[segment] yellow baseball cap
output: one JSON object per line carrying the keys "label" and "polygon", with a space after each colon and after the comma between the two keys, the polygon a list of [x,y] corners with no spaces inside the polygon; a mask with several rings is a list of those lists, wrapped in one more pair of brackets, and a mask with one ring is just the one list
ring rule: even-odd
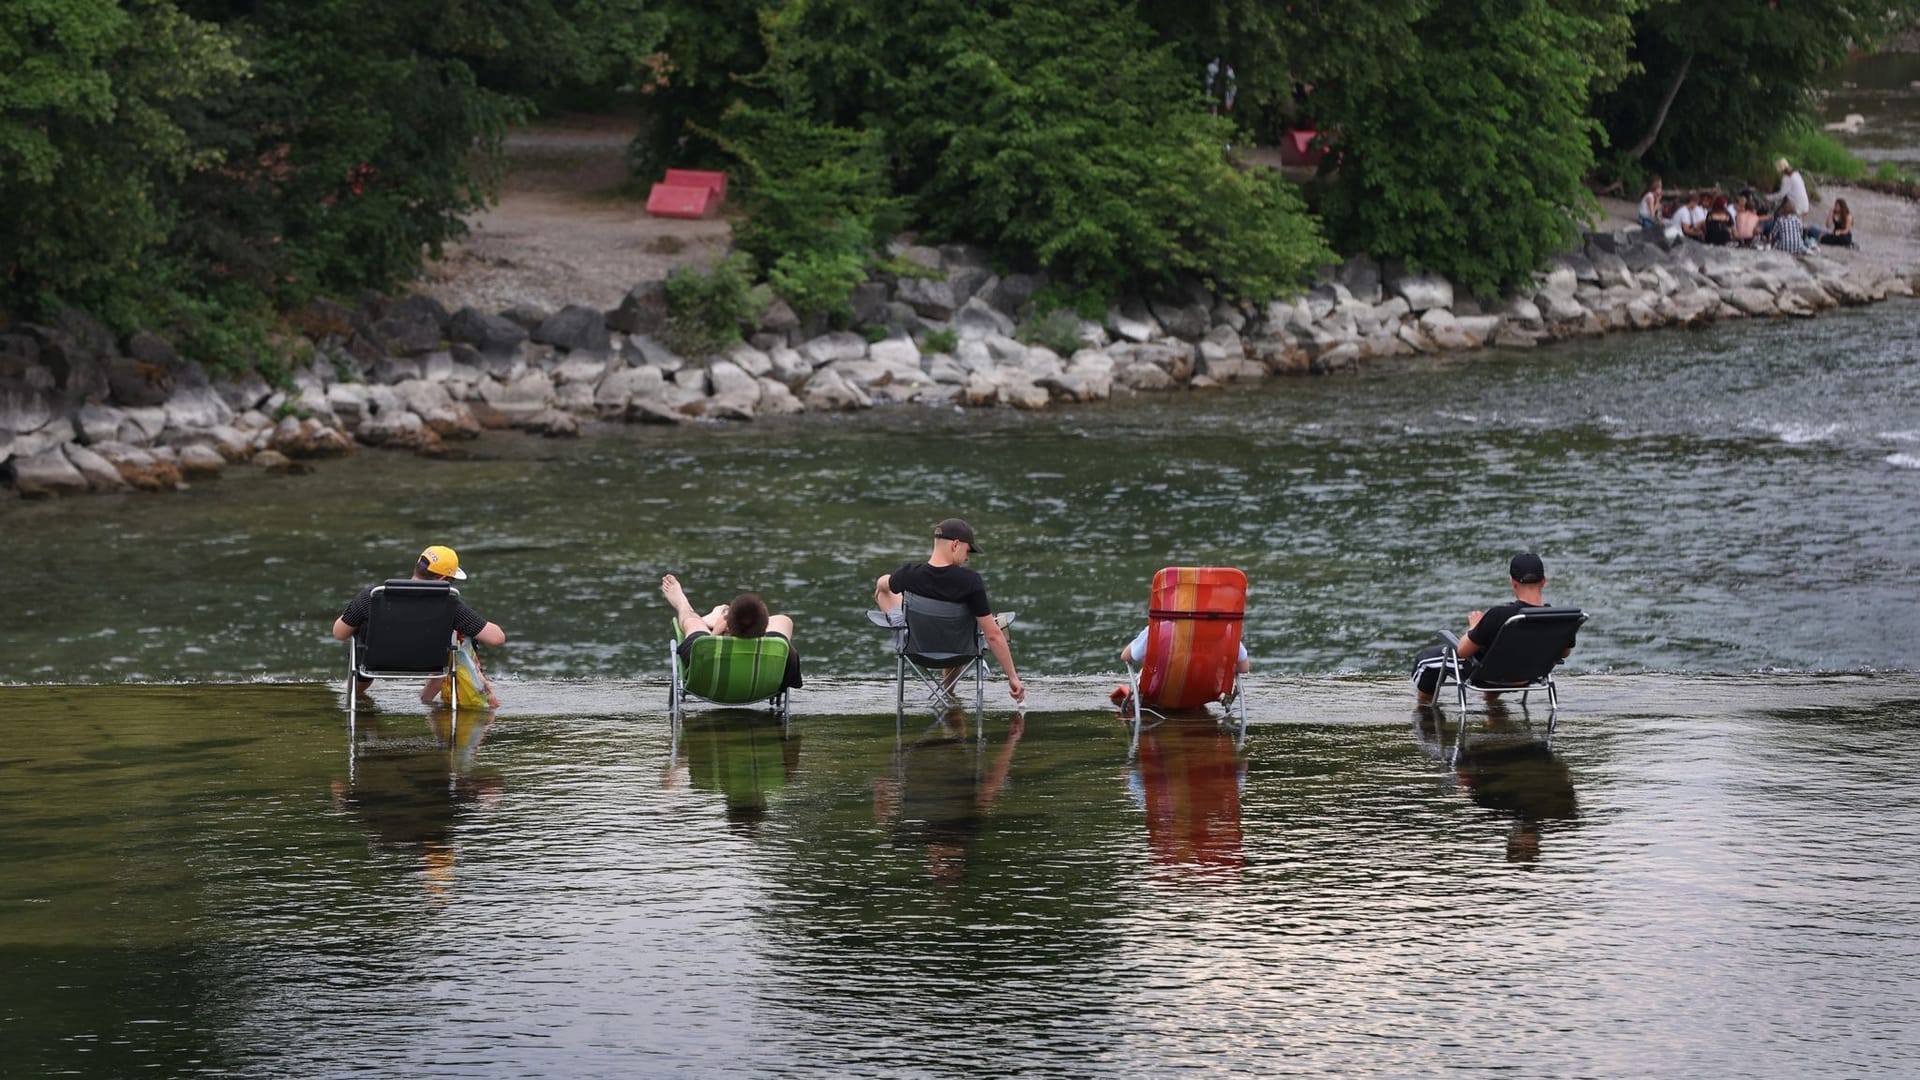
{"label": "yellow baseball cap", "polygon": [[418,564],[419,569],[425,572],[458,580],[465,580],[468,575],[460,568],[458,556],[451,548],[440,545],[434,545],[426,548],[419,557]]}

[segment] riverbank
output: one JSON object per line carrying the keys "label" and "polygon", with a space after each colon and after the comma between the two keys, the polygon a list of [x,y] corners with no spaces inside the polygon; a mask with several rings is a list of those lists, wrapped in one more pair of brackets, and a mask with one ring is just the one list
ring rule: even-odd
{"label": "riverbank", "polygon": [[218,380],[150,332],[122,341],[81,312],[0,333],[0,491],[30,496],[169,489],[243,463],[289,473],[363,445],[437,454],[487,428],[516,427],[552,436],[577,435],[583,423],[694,422],[896,406],[1038,408],[1156,391],[1223,389],[1281,376],[1352,370],[1378,358],[1493,348],[1521,349],[1608,332],[1744,318],[1790,317],[1912,293],[1920,283],[1920,204],[1891,194],[1827,185],[1824,198],[1847,197],[1860,224],[1863,248],[1796,257],[1712,248],[1636,228],[1632,202],[1602,198],[1599,230],[1497,303],[1459,296],[1450,282],[1359,256],[1326,271],[1303,297],[1256,306],[1228,302],[1195,282],[1162,295],[1125,298],[1097,319],[1034,316],[1027,301],[1047,284],[1038,275],[995,275],[988,252],[964,246],[925,247],[903,237],[893,251],[913,272],[879,277],[854,290],[851,330],[823,333],[771,297],[734,346],[714,355],[680,356],[665,341],[665,275],[680,267],[708,265],[728,248],[728,222],[653,219],[621,191],[626,132],[588,120],[517,133],[508,144],[513,163],[500,204],[475,217],[472,236],[431,265],[416,296],[311,305],[285,355],[300,358],[277,387],[258,376]]}
{"label": "riverbank", "polygon": [[1228,302],[1196,283],[1164,295],[1125,298],[1097,319],[1034,316],[1027,301],[1047,283],[1038,275],[996,275],[981,249],[896,243],[895,256],[917,272],[882,276],[855,289],[852,323],[866,332],[809,330],[777,299],[769,298],[742,341],[712,356],[682,357],[662,342],[667,300],[662,281],[641,282],[611,311],[575,304],[551,311],[524,303],[495,314],[469,306],[450,312],[431,296],[365,300],[355,308],[319,301],[300,314],[309,336],[289,351],[309,358],[278,388],[259,376],[218,380],[146,331],[122,343],[81,312],[0,334],[0,473],[10,491],[27,496],[168,489],[239,463],[290,472],[361,445],[443,454],[449,442],[502,426],[567,437],[594,422],[678,423],[907,406],[1035,409],[1157,391],[1216,390],[1282,376],[1344,371],[1386,357],[1498,348],[1525,349],[1567,338],[1731,319],[1809,316],[1821,310],[1914,294],[1920,275],[1881,252],[1825,251],[1806,257],[1704,246],[1668,233],[1634,229],[1589,233],[1580,249],[1555,258],[1528,286],[1489,304],[1459,295],[1448,280],[1360,256],[1327,270],[1305,296],[1256,306]]}

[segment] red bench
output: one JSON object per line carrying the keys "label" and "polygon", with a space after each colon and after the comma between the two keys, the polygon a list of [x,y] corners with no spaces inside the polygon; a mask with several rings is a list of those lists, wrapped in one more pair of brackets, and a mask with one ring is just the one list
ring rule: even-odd
{"label": "red bench", "polygon": [[668,169],[663,180],[651,188],[647,202],[647,212],[654,216],[697,219],[712,216],[724,201],[727,187],[726,174],[717,171]]}

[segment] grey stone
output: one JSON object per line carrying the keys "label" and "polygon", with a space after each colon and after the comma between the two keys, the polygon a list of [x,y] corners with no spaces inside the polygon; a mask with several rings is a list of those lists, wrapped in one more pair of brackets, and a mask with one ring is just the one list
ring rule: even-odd
{"label": "grey stone", "polygon": [[954,320],[954,329],[960,338],[984,338],[990,335],[1010,337],[1016,332],[1016,326],[1012,319],[982,299],[976,297],[968,300],[956,314]]}
{"label": "grey stone", "polygon": [[88,480],[61,449],[57,446],[31,454],[16,456],[7,464],[12,471],[14,488],[21,496],[44,497],[85,493],[91,487]]}
{"label": "grey stone", "polygon": [[931,271],[944,271],[940,250],[932,247],[905,243],[897,240],[889,245],[889,251],[896,258]]}
{"label": "grey stone", "polygon": [[1116,338],[1139,343],[1147,342],[1161,335],[1162,329],[1145,301],[1137,297],[1125,297],[1109,309],[1106,320],[1106,327],[1112,331]]}
{"label": "grey stone", "polygon": [[665,282],[660,279],[638,283],[629,290],[617,308],[605,316],[605,326],[612,331],[633,334],[656,334],[665,326],[670,310]]}
{"label": "grey stone", "polygon": [[736,343],[724,351],[724,359],[737,366],[747,374],[755,378],[768,375],[773,371],[774,365],[770,355],[744,343]]}
{"label": "grey stone", "polygon": [[1411,311],[1417,313],[1436,308],[1451,308],[1454,298],[1453,285],[1440,275],[1431,272],[1413,273],[1392,263],[1383,274],[1383,283],[1387,294],[1400,297],[1406,300]]}
{"label": "grey stone", "polygon": [[53,419],[58,401],[49,390],[32,386],[21,380],[0,381],[0,430],[19,433],[32,431],[43,427]]}
{"label": "grey stone", "polygon": [[1047,280],[1044,275],[1012,273],[1002,276],[990,289],[985,291],[983,298],[996,310],[1012,318],[1018,318],[1022,310],[1039,290],[1045,287]]}
{"label": "grey stone", "polygon": [[894,292],[895,298],[911,307],[916,314],[928,318],[944,321],[952,319],[964,298],[956,296],[952,283],[946,279],[930,279],[915,277],[903,277],[897,284]]}
{"label": "grey stone", "polygon": [[847,411],[870,407],[873,399],[862,390],[843,379],[831,365],[815,371],[799,391],[798,397],[809,411]]}
{"label": "grey stone", "polygon": [[1384,294],[1382,269],[1371,256],[1360,254],[1351,257],[1334,270],[1332,280],[1344,286],[1355,299],[1368,304],[1377,304],[1382,301]]}
{"label": "grey stone", "polygon": [[202,387],[193,389],[177,391],[164,407],[167,426],[186,429],[211,427],[230,423],[234,418],[234,412],[220,396],[210,388]]}
{"label": "grey stone", "polygon": [[227,459],[211,446],[203,443],[196,443],[178,448],[178,464],[184,477],[189,479],[213,477],[222,474],[227,464]]}
{"label": "grey stone", "polygon": [[484,402],[508,418],[510,422],[529,419],[550,407],[553,397],[553,384],[547,373],[536,369],[530,369],[511,383],[501,383],[490,379],[480,384],[481,397]]}
{"label": "grey stone", "polygon": [[868,357],[874,361],[889,365],[906,366],[919,370],[921,365],[921,352],[913,340],[903,335],[894,335],[873,344],[868,348]]}
{"label": "grey stone", "polygon": [[770,351],[771,376],[787,386],[792,387],[802,384],[813,372],[815,365],[795,349],[780,347]]}
{"label": "grey stone", "polygon": [[1196,341],[1207,333],[1211,326],[1210,310],[1211,298],[1204,302],[1197,302],[1190,299],[1156,298],[1149,301],[1150,310],[1169,335],[1188,341]]}
{"label": "grey stone", "polygon": [[810,361],[816,368],[833,362],[864,357],[867,352],[868,345],[865,339],[858,334],[842,331],[823,335],[800,345],[799,353]]}
{"label": "grey stone", "polygon": [[887,284],[879,281],[865,281],[853,287],[848,298],[853,323],[857,325],[867,325],[884,323],[888,316],[888,307],[891,297]]}
{"label": "grey stone", "polygon": [[1770,315],[1776,312],[1774,297],[1764,290],[1752,288],[1735,288],[1727,292],[1723,297],[1726,302],[1743,314],[1752,315]]}
{"label": "grey stone", "polygon": [[78,444],[68,444],[63,450],[69,460],[86,481],[90,490],[97,492],[115,492],[128,490],[130,486],[114,465],[92,449]]}
{"label": "grey stone", "polygon": [[778,416],[799,414],[804,411],[804,406],[785,383],[769,377],[763,377],[758,380],[760,395],[756,408],[758,414],[764,416]]}
{"label": "grey stone", "polygon": [[114,441],[127,419],[125,412],[115,407],[86,402],[76,411],[74,418],[78,440],[90,444]]}
{"label": "grey stone", "polygon": [[520,303],[499,312],[501,316],[519,325],[530,333],[547,320],[553,313],[545,307],[528,303]]}
{"label": "grey stone", "polygon": [[586,353],[568,353],[552,366],[551,373],[555,383],[560,386],[582,383],[589,384],[597,383],[607,372],[610,366],[608,359],[604,354]]}
{"label": "grey stone", "polygon": [[447,326],[447,336],[453,342],[470,346],[483,353],[504,354],[516,349],[529,339],[529,329],[511,318],[486,313],[470,306],[462,308],[449,319]]}
{"label": "grey stone", "polygon": [[801,327],[801,321],[790,305],[781,296],[769,296],[756,323],[761,330],[783,336],[798,331]]}
{"label": "grey stone", "polygon": [[231,381],[223,380],[214,384],[214,389],[236,414],[255,408],[273,393],[273,389],[258,372],[250,371]]}
{"label": "grey stone", "polygon": [[603,417],[614,418],[626,415],[633,400],[659,400],[662,396],[665,384],[664,374],[656,367],[646,366],[616,370],[608,374],[595,389],[594,406]]}
{"label": "grey stone", "polygon": [[596,352],[604,354],[610,351],[611,343],[604,314],[596,309],[577,304],[568,305],[545,320],[532,332],[531,337],[534,342],[572,351]]}
{"label": "grey stone", "polygon": [[677,370],[684,365],[684,360],[663,343],[653,337],[644,335],[635,335],[628,339],[628,351],[630,358],[637,357],[640,362],[668,372]]}
{"label": "grey stone", "polygon": [[386,345],[390,355],[415,355],[438,348],[443,340],[442,323],[434,318],[431,313],[414,306],[402,308],[397,305],[388,315],[373,324],[372,330]]}
{"label": "grey stone", "polygon": [[946,354],[932,354],[927,359],[926,375],[938,384],[964,385],[968,381],[969,372],[957,359]]}
{"label": "grey stone", "polygon": [[1563,270],[1573,273],[1577,283],[1599,283],[1598,273],[1591,260],[1579,253],[1567,253],[1554,257],[1549,263],[1549,272],[1556,270]]}
{"label": "grey stone", "polygon": [[132,407],[163,406],[174,389],[173,368],[147,363],[128,357],[115,357],[108,361],[107,376],[112,403]]}

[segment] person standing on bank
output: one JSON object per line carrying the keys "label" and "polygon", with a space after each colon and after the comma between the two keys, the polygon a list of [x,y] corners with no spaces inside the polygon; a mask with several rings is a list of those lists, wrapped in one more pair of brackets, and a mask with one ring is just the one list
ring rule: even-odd
{"label": "person standing on bank", "polygon": [[[411,576],[413,580],[428,581],[465,580],[467,576],[454,550],[443,545],[432,545],[420,553]],[[494,647],[504,645],[507,639],[502,627],[485,619],[463,602],[455,600],[453,626],[455,631],[479,644]],[[333,637],[341,641],[360,636],[370,613],[372,585],[362,588],[334,623],[332,629]],[[431,680],[423,685],[420,701],[430,704],[445,682],[445,677]],[[490,682],[483,680],[483,690],[491,707],[499,707]],[[371,687],[371,679],[357,680],[356,691],[363,694]]]}
{"label": "person standing on bank", "polygon": [[[1484,612],[1477,610],[1469,612],[1466,633],[1461,636],[1457,650],[1465,677],[1471,678],[1472,669],[1478,663],[1472,659],[1491,645],[1500,628],[1516,614],[1525,609],[1545,606],[1544,589],[1546,578],[1543,562],[1536,553],[1519,553],[1510,560],[1510,583],[1515,600],[1493,606]],[[1446,664],[1444,645],[1434,645],[1417,653],[1412,673],[1419,703],[1423,705],[1431,702]]]}
{"label": "person standing on bank", "polygon": [[982,577],[965,565],[973,553],[982,552],[971,526],[959,518],[948,518],[935,525],[933,550],[927,562],[906,564],[876,580],[875,606],[897,624],[902,607],[902,593],[909,592],[931,599],[961,604],[977,619],[988,648],[1007,677],[1010,695],[1016,703],[1024,703],[1025,688],[1016,671],[1007,638],[990,605]]}

